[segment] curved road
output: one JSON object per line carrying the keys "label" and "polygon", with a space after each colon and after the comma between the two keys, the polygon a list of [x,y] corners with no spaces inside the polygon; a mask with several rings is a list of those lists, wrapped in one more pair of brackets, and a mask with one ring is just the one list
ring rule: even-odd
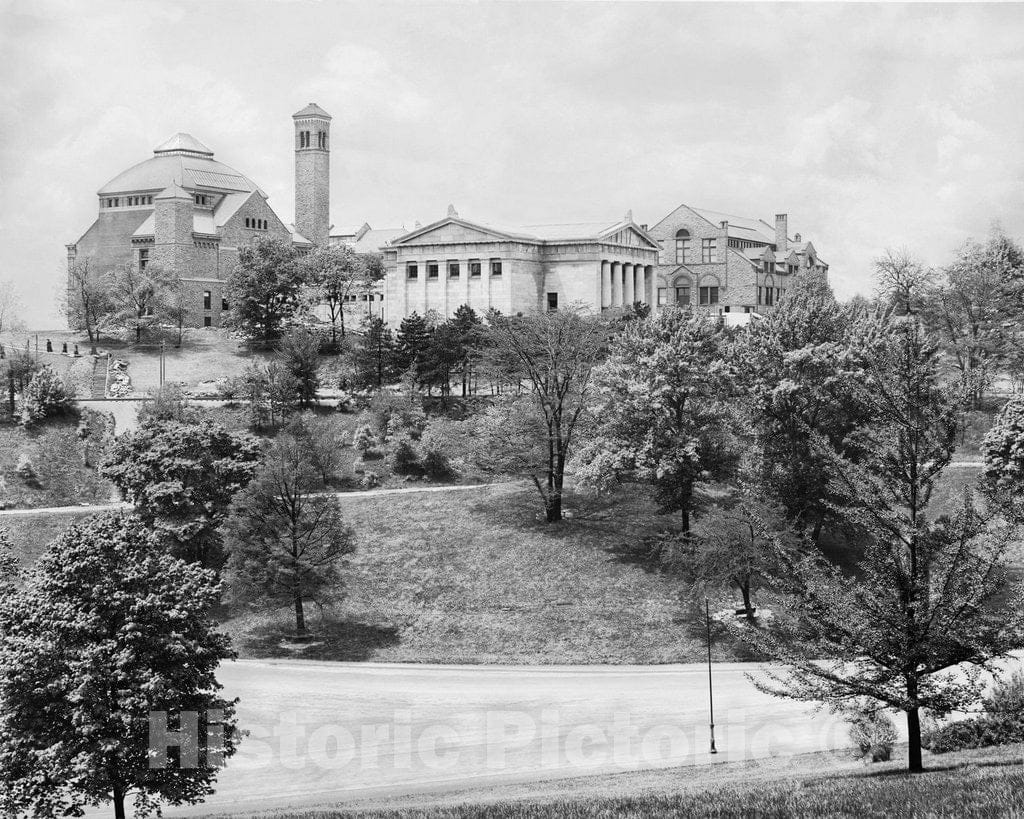
{"label": "curved road", "polygon": [[708,686],[706,665],[555,667],[434,666],[279,661],[237,661],[223,667],[220,674],[226,695],[240,698],[239,723],[251,733],[220,775],[216,794],[201,806],[165,810],[166,816],[197,816],[275,808],[304,807],[435,790],[450,790],[496,782],[518,782],[614,771],[732,761],[848,746],[846,727],[834,716],[760,693],[745,675],[761,671],[757,664],[717,664],[713,670],[718,755],[708,754]]}

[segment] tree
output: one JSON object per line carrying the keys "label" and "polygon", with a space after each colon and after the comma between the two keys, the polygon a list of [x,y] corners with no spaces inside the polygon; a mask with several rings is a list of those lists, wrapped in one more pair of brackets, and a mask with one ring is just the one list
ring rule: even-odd
{"label": "tree", "polygon": [[[576,435],[590,398],[592,373],[605,347],[608,331],[607,323],[598,316],[591,316],[579,309],[567,309],[513,317],[493,316],[490,329],[494,343],[505,349],[518,368],[517,376],[531,386],[530,400],[542,422],[542,428],[528,422],[532,413],[524,413],[522,431],[533,439],[526,442],[527,447],[540,443],[544,452],[542,477],[535,472],[530,475],[544,502],[546,520],[550,523],[562,520],[562,500],[566,467],[576,442]],[[533,437],[542,429],[542,438],[539,442]]]}
{"label": "tree", "polygon": [[940,282],[934,289],[928,307],[927,320],[930,328],[938,334],[959,375],[962,390],[967,398],[976,406],[990,385],[996,369],[1006,359],[1013,334],[1007,322],[1017,322],[1021,300],[1008,287],[1015,277],[1011,260],[1022,252],[997,232],[986,244],[970,241],[962,246],[956,261],[942,269]]}
{"label": "tree", "polygon": [[459,368],[461,375],[462,396],[475,391],[474,384],[476,366],[481,357],[484,332],[482,322],[474,310],[464,303],[456,310],[451,323],[457,342],[455,349],[459,358]]}
{"label": "tree", "polygon": [[144,270],[129,261],[109,272],[104,278],[111,309],[107,319],[114,326],[133,332],[136,342],[140,342],[143,331],[159,324],[167,315],[167,305],[176,286],[176,276],[156,264],[148,264]]}
{"label": "tree", "polygon": [[251,481],[256,472],[261,454],[258,441],[249,433],[229,431],[210,421],[163,421],[148,417],[134,431],[120,435],[101,468],[101,474],[116,486],[125,500],[135,505],[139,517],[168,543],[176,556],[219,570],[223,562],[220,528],[234,495]]}
{"label": "tree", "polygon": [[231,320],[236,326],[254,337],[261,337],[267,346],[279,335],[282,322],[294,315],[299,307],[299,292],[302,281],[302,270],[297,252],[289,241],[270,237],[259,237],[254,243],[240,247],[238,264],[229,276],[226,289],[231,311]]}
{"label": "tree", "polygon": [[298,388],[297,397],[299,405],[305,407],[311,406],[315,402],[319,383],[320,353],[319,354],[320,342],[318,337],[306,327],[299,327],[288,331],[281,340],[278,350],[283,365],[295,380]]}
{"label": "tree", "polygon": [[374,282],[383,278],[383,270],[378,254],[359,254],[347,245],[329,245],[317,247],[301,261],[308,284],[312,287],[317,300],[328,308],[331,324],[332,345],[337,345],[337,330],[339,326],[342,338],[346,334],[344,306],[354,296],[365,294]]}
{"label": "tree", "polygon": [[825,436],[835,448],[844,448],[852,459],[856,454],[856,440],[849,437],[863,419],[865,411],[858,403],[857,383],[862,379],[861,341],[850,334],[851,318],[837,303],[824,277],[802,273],[778,307],[742,334],[728,352],[736,375],[745,427],[752,432],[759,450],[763,452],[764,474],[761,481],[785,507],[788,517],[799,531],[808,530],[816,543],[830,512],[830,461],[819,456],[813,442],[815,436]]}
{"label": "tree", "polygon": [[934,272],[918,260],[905,248],[897,249],[887,248],[882,255],[874,260],[876,284],[876,295],[879,301],[892,307],[897,315],[917,314],[921,312],[933,285],[935,277]]}
{"label": "tree", "polygon": [[451,383],[453,375],[459,368],[464,358],[464,351],[462,346],[463,334],[453,321],[446,321],[433,327],[428,345],[421,363],[423,378],[430,392],[435,385],[439,390],[444,406],[451,393]]}
{"label": "tree", "polygon": [[372,316],[364,320],[362,340],[356,354],[356,363],[360,381],[365,385],[370,386],[382,387],[396,376],[394,354],[395,347],[392,332],[381,318]]}
{"label": "tree", "polygon": [[431,337],[431,330],[424,317],[420,316],[416,311],[402,319],[397,333],[394,356],[396,370],[400,372],[407,372],[412,368],[417,384],[422,385],[426,383],[426,371],[425,362],[427,358]]}
{"label": "tree", "polygon": [[279,435],[254,481],[236,499],[225,527],[226,538],[231,554],[230,565],[236,577],[244,586],[257,591],[267,599],[286,601],[294,607],[296,632],[300,637],[307,634],[304,603],[338,595],[341,590],[341,559],[354,550],[354,532],[344,523],[336,495],[315,495],[319,477],[308,459],[308,451],[303,441],[287,431]]}
{"label": "tree", "polygon": [[96,343],[98,339],[98,327],[108,313],[110,306],[109,295],[102,276],[90,263],[88,258],[68,264],[68,286],[65,294],[64,310],[69,326],[74,329],[85,329],[91,346],[91,354],[96,355]]}
{"label": "tree", "polygon": [[176,330],[176,347],[182,346],[185,328],[190,312],[190,296],[188,288],[179,276],[175,276],[168,283],[163,299],[163,312],[168,320]]}
{"label": "tree", "polygon": [[7,527],[0,527],[0,596],[5,596],[14,590],[14,582],[20,573],[20,564],[14,554]]}
{"label": "tree", "polygon": [[1017,600],[1003,601],[1009,585],[1004,560],[1015,529],[998,516],[986,515],[967,495],[957,513],[932,519],[927,512],[933,488],[951,459],[955,444],[959,397],[940,385],[935,345],[915,318],[877,320],[864,334],[871,338],[860,399],[871,410],[869,421],[856,430],[865,445],[858,460],[849,459],[820,435],[815,439],[822,456],[831,461],[836,488],[835,505],[843,523],[856,533],[862,549],[855,576],[848,576],[814,549],[796,556],[777,550],[781,568],[776,579],[791,601],[776,630],[747,629],[741,635],[786,665],[785,671],[770,672],[762,687],[780,696],[825,702],[838,708],[866,696],[907,714],[910,771],[922,771],[920,713],[923,708],[940,715],[966,707],[981,691],[980,671],[1024,640],[1024,616]]}
{"label": "tree", "polygon": [[1015,395],[1007,401],[981,443],[985,468],[984,477],[994,490],[1013,496],[1021,496],[1024,492],[1024,395]]}
{"label": "tree", "polygon": [[[125,817],[125,801],[133,796],[137,815],[150,815],[162,803],[195,803],[212,793],[218,770],[237,748],[233,701],[222,699],[215,673],[219,663],[234,656],[227,636],[217,631],[208,613],[220,594],[214,573],[166,554],[134,516],[107,512],[70,525],[27,575],[24,588],[0,599],[0,806],[13,814],[27,811],[37,816],[78,815],[84,807],[113,802],[116,817]],[[182,747],[182,765],[157,766],[150,740],[150,716],[163,713],[174,719],[197,713],[205,724],[206,743],[200,734]]]}
{"label": "tree", "polygon": [[260,429],[266,425],[274,427],[280,423],[292,412],[293,406],[300,391],[300,386],[296,379],[279,361],[272,360],[265,365],[253,364],[242,374],[242,391],[249,405],[251,422],[254,428]]}
{"label": "tree", "polygon": [[689,533],[692,515],[702,502],[702,492],[712,483],[728,477],[736,463],[737,451],[726,399],[731,375],[722,353],[725,339],[719,323],[711,315],[668,307],[651,320],[637,319],[628,322],[612,344],[608,360],[594,373],[600,405],[595,414],[598,419],[597,430],[580,456],[582,481],[603,488],[610,488],[624,478],[650,484],[663,510],[680,514],[683,536]]}

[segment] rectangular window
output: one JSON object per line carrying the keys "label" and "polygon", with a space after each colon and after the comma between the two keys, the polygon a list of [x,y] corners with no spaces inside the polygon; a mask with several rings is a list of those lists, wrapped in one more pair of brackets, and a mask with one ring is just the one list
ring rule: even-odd
{"label": "rectangular window", "polygon": [[491,276],[496,277],[500,277],[502,274],[502,264],[501,260],[491,260]]}
{"label": "rectangular window", "polygon": [[689,238],[676,238],[676,264],[683,264],[689,262],[690,240]]}
{"label": "rectangular window", "polygon": [[690,305],[690,287],[676,287],[675,292],[677,304],[683,304]]}
{"label": "rectangular window", "polygon": [[558,308],[558,292],[548,292],[547,295],[547,307],[548,311],[556,311]]}
{"label": "rectangular window", "polygon": [[417,263],[407,263],[407,279],[414,280],[418,279],[418,267]]}
{"label": "rectangular window", "polygon": [[719,287],[706,286],[699,288],[699,305],[713,305],[719,303]]}
{"label": "rectangular window", "polygon": [[212,301],[212,295],[211,291],[205,291],[203,296],[204,300],[204,304],[203,305],[205,310],[210,310]]}
{"label": "rectangular window", "polygon": [[204,316],[204,326],[207,327],[211,327],[212,325],[212,320],[211,316]]}
{"label": "rectangular window", "polygon": [[140,271],[144,271],[148,265],[149,259],[149,249],[140,249],[139,252],[138,266]]}
{"label": "rectangular window", "polygon": [[766,287],[764,290],[764,302],[765,306],[772,306],[774,301],[773,296],[774,289],[770,287]]}
{"label": "rectangular window", "polygon": [[427,261],[427,275],[428,279],[439,279],[439,265],[437,262],[433,262]]}
{"label": "rectangular window", "polygon": [[657,288],[657,304],[660,306],[667,304],[667,288]]}
{"label": "rectangular window", "polygon": [[460,262],[448,262],[448,272],[449,278],[460,278]]}
{"label": "rectangular window", "polygon": [[230,309],[228,300],[226,298],[222,298],[221,310],[226,312]]}
{"label": "rectangular window", "polygon": [[470,277],[475,278],[480,277],[482,272],[481,268],[481,264],[479,260],[471,260],[469,263]]}
{"label": "rectangular window", "polygon": [[702,263],[711,263],[715,261],[716,245],[716,239],[712,238],[708,239],[702,239]]}

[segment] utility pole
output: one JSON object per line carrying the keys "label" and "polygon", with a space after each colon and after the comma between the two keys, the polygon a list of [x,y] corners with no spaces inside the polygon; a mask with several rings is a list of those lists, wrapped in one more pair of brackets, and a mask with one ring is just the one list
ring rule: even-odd
{"label": "utility pole", "polygon": [[706,610],[707,645],[708,667],[709,703],[710,729],[710,748],[709,753],[714,754],[718,754],[715,743],[713,705],[712,667],[711,650],[711,635],[709,601],[707,597],[705,600]]}
{"label": "utility pole", "polygon": [[165,376],[165,342],[161,339],[160,348],[159,377],[159,386],[162,388],[164,384]]}

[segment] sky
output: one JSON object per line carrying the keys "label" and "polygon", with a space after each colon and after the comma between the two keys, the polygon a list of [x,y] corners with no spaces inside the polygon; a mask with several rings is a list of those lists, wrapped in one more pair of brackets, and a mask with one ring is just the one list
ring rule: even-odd
{"label": "sky", "polygon": [[631,209],[637,223],[654,224],[681,203],[774,222],[774,213],[788,213],[790,231],[814,242],[840,298],[872,292],[872,261],[887,247],[906,247],[933,266],[948,263],[963,240],[984,237],[995,223],[1019,241],[1024,233],[1024,5],[584,2],[562,3],[347,3],[306,0],[0,1],[0,279],[13,280],[21,290],[27,324],[36,328],[60,326],[57,304],[66,252],[96,218],[98,188],[177,131],[189,132],[213,149],[217,158],[257,181],[284,222],[293,221],[293,113],[313,100],[332,114],[331,219],[335,226],[409,227],[441,218],[452,203],[463,217],[510,224],[616,219]]}

